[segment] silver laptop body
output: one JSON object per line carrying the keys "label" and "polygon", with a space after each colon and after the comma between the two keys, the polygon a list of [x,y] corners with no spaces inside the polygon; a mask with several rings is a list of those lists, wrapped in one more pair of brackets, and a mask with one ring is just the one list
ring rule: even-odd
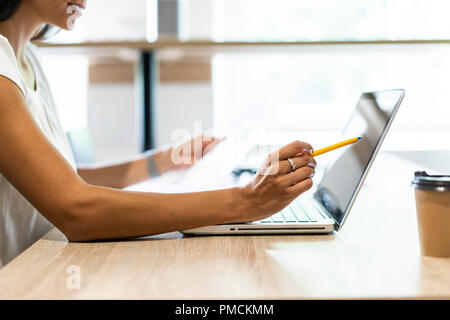
{"label": "silver laptop body", "polygon": [[358,143],[334,151],[333,159],[328,166],[312,196],[300,196],[283,210],[263,220],[249,222],[207,226],[181,231],[185,234],[207,235],[218,234],[300,234],[329,233],[340,230],[343,226],[367,174],[391,125],[405,94],[404,89],[389,90],[363,93],[354,111],[343,132],[343,138],[363,137]]}

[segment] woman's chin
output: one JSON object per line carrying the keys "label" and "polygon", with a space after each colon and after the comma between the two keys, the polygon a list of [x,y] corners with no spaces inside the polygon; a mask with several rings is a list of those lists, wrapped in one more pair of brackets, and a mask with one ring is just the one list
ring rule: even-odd
{"label": "woman's chin", "polygon": [[69,31],[71,31],[75,29],[77,25],[77,23],[75,22],[67,22],[66,20],[66,22],[59,24],[58,23],[58,28],[62,30]]}
{"label": "woman's chin", "polygon": [[75,25],[71,25],[73,26],[65,26],[64,28],[60,28],[66,31],[73,31],[75,29]]}

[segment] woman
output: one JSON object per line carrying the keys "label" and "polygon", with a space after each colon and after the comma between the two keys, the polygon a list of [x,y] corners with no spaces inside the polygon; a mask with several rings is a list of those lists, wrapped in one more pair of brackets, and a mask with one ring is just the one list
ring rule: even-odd
{"label": "woman", "polygon": [[[143,236],[216,224],[258,220],[280,211],[299,195],[311,188],[315,165],[314,159],[306,155],[313,151],[309,144],[296,141],[269,155],[252,182],[245,186],[215,191],[180,194],[167,194],[128,192],[119,189],[149,178],[157,174],[178,168],[170,158],[175,150],[157,151],[120,164],[91,168],[76,168],[70,148],[59,122],[54,104],[43,73],[30,45],[30,40],[42,38],[51,26],[70,30],[86,4],[84,0],[1,0],[0,5],[0,231],[0,266],[5,264],[38,239],[54,226],[63,232],[70,241],[83,241]],[[202,153],[219,142],[213,139],[202,143]]]}

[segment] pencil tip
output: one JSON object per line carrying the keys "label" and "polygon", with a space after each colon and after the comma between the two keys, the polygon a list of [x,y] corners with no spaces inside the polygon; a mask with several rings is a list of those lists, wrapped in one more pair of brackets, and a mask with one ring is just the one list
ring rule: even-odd
{"label": "pencil tip", "polygon": [[362,139],[362,137],[358,137],[358,140]]}

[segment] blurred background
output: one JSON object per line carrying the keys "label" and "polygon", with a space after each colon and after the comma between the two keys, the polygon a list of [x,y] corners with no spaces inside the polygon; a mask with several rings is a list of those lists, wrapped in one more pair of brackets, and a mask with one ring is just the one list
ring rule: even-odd
{"label": "blurred background", "polygon": [[[329,137],[329,142],[334,143],[356,104],[361,92],[394,88],[406,88],[406,96],[384,148],[394,150],[450,149],[450,108],[447,97],[450,87],[450,41],[450,23],[448,19],[450,2],[443,0],[318,0],[312,1],[292,0],[90,0],[85,13],[72,32],[60,32],[48,41],[53,44],[72,44],[71,46],[41,45],[40,51],[57,103],[64,127],[78,150],[77,160],[84,162],[126,158],[142,151],[144,135],[152,134],[152,147],[160,147],[172,142],[174,129],[193,130],[196,125],[222,136],[241,132],[261,132],[263,137],[282,133],[313,142],[315,137]],[[143,131],[144,115],[142,109],[142,50],[137,49],[136,43],[175,43],[152,50],[154,69],[152,124],[151,133]],[[268,45],[250,46],[262,42]],[[113,42],[114,46],[101,45]]]}

